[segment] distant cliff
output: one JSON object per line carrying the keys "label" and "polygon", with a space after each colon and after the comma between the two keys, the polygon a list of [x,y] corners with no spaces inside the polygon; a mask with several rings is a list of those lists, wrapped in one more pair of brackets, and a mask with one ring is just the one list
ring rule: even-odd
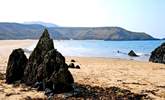
{"label": "distant cliff", "polygon": [[[88,40],[90,39],[95,40],[93,39],[100,40],[151,40],[156,39],[151,36],[145,33],[137,32],[132,32],[119,27],[95,27],[91,28],[87,27],[51,27],[47,29],[49,30],[49,32],[53,39],[67,39],[84,40]],[[0,39],[38,39],[40,36],[42,32],[45,27],[41,25],[37,24],[31,24],[25,25],[27,24],[9,23],[0,23]]]}

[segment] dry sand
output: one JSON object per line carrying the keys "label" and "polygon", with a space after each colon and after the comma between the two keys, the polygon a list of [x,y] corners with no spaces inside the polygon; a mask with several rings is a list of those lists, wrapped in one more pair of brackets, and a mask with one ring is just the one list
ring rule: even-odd
{"label": "dry sand", "polygon": [[[76,57],[66,57],[67,64],[68,63],[70,63],[70,60],[73,59],[76,61],[75,64],[80,65],[81,69],[69,69],[73,75],[75,82],[88,85],[95,86],[108,87],[115,86],[130,90],[133,92],[138,93],[142,93],[147,94],[154,99],[159,100],[165,100],[165,65],[161,64],[157,64],[148,62],[142,62],[130,60],[116,59],[108,58]],[[15,87],[11,86],[13,85],[8,85],[4,83],[4,80],[0,80],[0,99],[6,100],[21,99],[22,99],[28,96],[32,97],[43,98],[45,97],[43,93],[44,92],[36,92],[35,90],[29,91],[22,87],[23,86]],[[0,40],[0,70],[3,74],[5,71],[8,57],[14,48],[24,48],[31,45],[37,41],[31,40]]]}
{"label": "dry sand", "polygon": [[8,58],[13,49],[20,48],[26,48],[26,47],[31,45],[37,41],[34,40],[0,40],[0,64],[1,68],[0,66],[0,71],[4,71],[5,70]]}

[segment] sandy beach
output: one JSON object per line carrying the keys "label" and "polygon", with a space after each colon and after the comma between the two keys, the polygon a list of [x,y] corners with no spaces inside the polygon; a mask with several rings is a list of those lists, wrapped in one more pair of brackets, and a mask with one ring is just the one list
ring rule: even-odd
{"label": "sandy beach", "polygon": [[[152,99],[159,100],[164,100],[165,98],[165,65],[163,64],[159,64],[148,62],[143,62],[131,60],[115,59],[110,58],[78,57],[66,57],[66,60],[68,64],[70,63],[71,59],[72,59],[76,60],[75,65],[80,65],[81,69],[69,69],[73,75],[75,82],[77,83],[94,86],[106,87],[110,87],[114,86],[129,90],[135,93],[141,93],[146,94],[152,98]],[[44,93],[42,92],[37,92],[36,90],[28,91],[28,88],[24,88],[23,86],[13,87],[12,85],[8,85],[4,83],[4,80],[0,80],[0,99],[3,100],[24,99],[28,97],[35,98],[45,98]],[[34,40],[0,40],[0,72],[4,74],[6,69],[8,58],[13,49],[18,48],[26,48],[26,47],[31,45],[37,41]]]}

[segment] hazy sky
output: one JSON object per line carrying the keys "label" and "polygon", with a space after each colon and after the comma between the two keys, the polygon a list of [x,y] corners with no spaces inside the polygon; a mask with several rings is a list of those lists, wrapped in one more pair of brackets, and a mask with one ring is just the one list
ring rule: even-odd
{"label": "hazy sky", "polygon": [[160,38],[165,37],[165,0],[0,0],[0,22],[14,22],[37,21],[41,21],[54,23],[61,26],[86,26],[84,27],[91,26],[89,27],[96,26],[117,26],[122,27],[128,30],[141,32],[145,32],[155,37],[159,37]]}

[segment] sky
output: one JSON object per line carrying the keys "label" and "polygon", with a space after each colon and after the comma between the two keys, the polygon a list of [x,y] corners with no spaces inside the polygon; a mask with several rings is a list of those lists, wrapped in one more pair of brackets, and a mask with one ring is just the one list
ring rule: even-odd
{"label": "sky", "polygon": [[165,0],[0,0],[0,22],[17,22],[21,23],[25,22],[38,21],[48,22],[56,24],[60,26],[77,27],[96,27],[111,26],[115,26],[122,27],[128,30],[138,32],[144,32],[153,36],[157,38],[165,38]]}

